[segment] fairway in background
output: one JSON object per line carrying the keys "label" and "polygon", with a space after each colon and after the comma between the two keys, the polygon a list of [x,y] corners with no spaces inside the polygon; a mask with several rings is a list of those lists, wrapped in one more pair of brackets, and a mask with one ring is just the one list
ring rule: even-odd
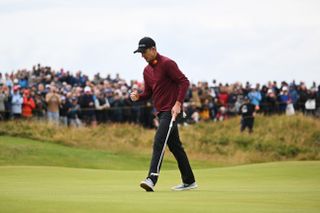
{"label": "fairway in background", "polygon": [[[105,150],[92,149],[75,147],[52,143],[20,138],[5,136],[0,136],[0,165],[26,165],[55,166],[79,168],[109,169],[118,170],[147,170],[149,166],[149,161],[151,154],[151,147],[150,149],[150,153],[113,152]],[[172,156],[167,153],[163,165],[163,169],[177,169],[177,164]],[[213,162],[207,161],[193,160],[192,165],[196,168],[208,168],[218,165]]]}

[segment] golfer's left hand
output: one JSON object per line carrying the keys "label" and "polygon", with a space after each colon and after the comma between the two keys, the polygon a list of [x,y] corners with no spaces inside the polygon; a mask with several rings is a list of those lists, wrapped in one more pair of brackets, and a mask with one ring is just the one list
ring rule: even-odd
{"label": "golfer's left hand", "polygon": [[176,118],[181,111],[181,103],[178,101],[177,100],[171,111],[173,120],[174,120],[175,122]]}

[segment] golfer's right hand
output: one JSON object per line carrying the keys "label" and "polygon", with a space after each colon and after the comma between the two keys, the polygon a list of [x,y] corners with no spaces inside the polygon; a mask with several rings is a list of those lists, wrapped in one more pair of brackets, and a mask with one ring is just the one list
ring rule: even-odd
{"label": "golfer's right hand", "polygon": [[130,97],[132,101],[138,101],[139,97],[139,95],[137,91],[134,91],[130,93]]}

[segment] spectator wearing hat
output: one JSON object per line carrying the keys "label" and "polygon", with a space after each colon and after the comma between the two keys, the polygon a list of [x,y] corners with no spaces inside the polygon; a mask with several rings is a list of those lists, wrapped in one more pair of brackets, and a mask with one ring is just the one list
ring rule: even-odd
{"label": "spectator wearing hat", "polygon": [[260,108],[260,103],[262,99],[262,97],[260,91],[256,88],[257,87],[253,85],[251,86],[251,90],[248,94],[248,97],[250,101],[255,107],[256,110],[259,110]]}
{"label": "spectator wearing hat", "polygon": [[80,105],[78,103],[78,98],[74,96],[72,97],[71,97],[67,103],[68,105],[68,110],[67,115],[68,121],[68,125],[72,127],[80,127],[82,125],[80,119],[79,120],[80,109]]}
{"label": "spectator wearing hat", "polygon": [[287,106],[290,102],[291,104],[291,98],[289,97],[288,88],[287,86],[283,86],[281,91],[279,95],[279,111],[282,115],[283,114],[286,112]]}
{"label": "spectator wearing hat", "polygon": [[20,86],[19,83],[19,81],[16,77],[13,81],[13,86]]}
{"label": "spectator wearing hat", "polygon": [[264,105],[265,110],[265,114],[267,115],[271,115],[275,114],[278,110],[277,109],[278,107],[277,106],[278,102],[277,104],[277,98],[273,90],[274,89],[268,89],[267,92],[265,99],[265,107]]}
{"label": "spectator wearing hat", "polygon": [[12,104],[11,107],[12,107],[11,109],[12,115],[14,119],[18,119],[21,118],[22,109],[23,99],[23,98],[20,93],[20,89],[18,85],[15,85],[13,89],[13,93],[11,103]]}
{"label": "spectator wearing hat", "polygon": [[90,125],[95,127],[96,123],[95,106],[95,102],[94,97],[93,97],[91,88],[88,86],[86,86],[84,90],[84,94],[81,95],[79,100],[79,104],[81,108],[81,114],[83,122],[88,126]]}
{"label": "spectator wearing hat", "polygon": [[61,100],[60,95],[57,93],[56,88],[55,86],[51,85],[49,91],[46,95],[46,98],[45,98],[47,105],[47,115],[49,122],[54,122],[52,123],[58,124],[59,122],[59,108]]}
{"label": "spectator wearing hat", "polygon": [[241,118],[241,122],[240,131],[243,132],[247,127],[250,134],[251,133],[253,132],[254,121],[255,109],[255,105],[251,103],[250,99],[246,96],[244,98],[244,102],[240,107],[239,114],[240,112]]}
{"label": "spectator wearing hat", "polygon": [[216,118],[215,116],[216,121],[223,121],[227,119],[228,117],[227,112],[227,108],[224,106],[220,106],[217,113]]}
{"label": "spectator wearing hat", "polygon": [[22,116],[25,118],[31,118],[32,116],[32,112],[35,108],[35,104],[34,100],[31,96],[30,94],[30,90],[29,89],[25,89],[23,93],[23,99],[22,112]]}

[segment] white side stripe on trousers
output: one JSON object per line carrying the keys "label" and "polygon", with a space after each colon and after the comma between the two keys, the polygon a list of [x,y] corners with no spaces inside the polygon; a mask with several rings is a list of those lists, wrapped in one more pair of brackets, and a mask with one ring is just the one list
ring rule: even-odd
{"label": "white side stripe on trousers", "polygon": [[161,162],[163,158],[167,142],[170,135],[171,130],[173,125],[174,119],[173,117],[170,122],[168,131],[166,137],[163,147],[159,160],[157,167],[157,173],[152,173],[149,175],[158,176],[159,176],[160,172],[160,168]]}

